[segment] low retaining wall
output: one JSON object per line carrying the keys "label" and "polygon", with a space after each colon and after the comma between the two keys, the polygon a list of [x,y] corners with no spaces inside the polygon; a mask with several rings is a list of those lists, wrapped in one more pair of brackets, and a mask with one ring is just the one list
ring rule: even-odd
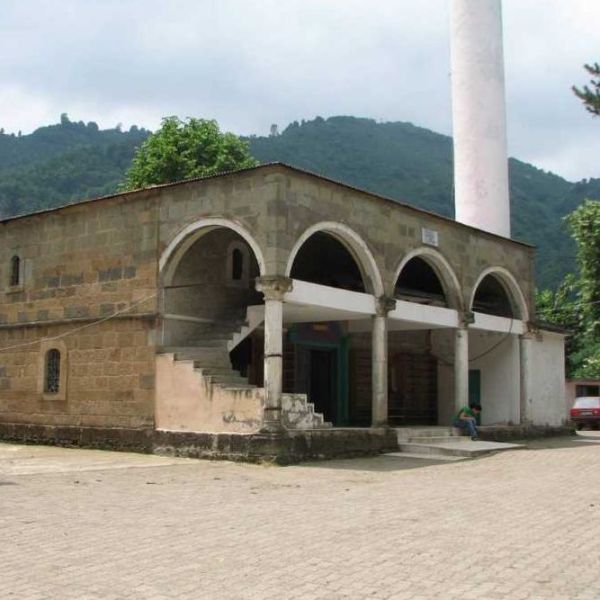
{"label": "low retaining wall", "polygon": [[42,444],[69,447],[79,447],[123,451],[131,451],[147,453],[152,453],[152,443],[154,431],[150,429],[135,429],[51,426],[29,424],[7,423],[0,423],[0,440],[5,441],[28,444]]}
{"label": "low retaining wall", "polygon": [[79,427],[60,427],[20,424],[0,424],[0,440],[21,443],[37,443],[71,447],[80,447],[139,452],[205,459],[222,459],[253,462],[272,462],[283,465],[312,460],[373,455],[389,451],[395,451],[398,447],[396,433],[391,429],[338,429],[285,431],[276,433],[203,433],[140,429],[108,429]]}
{"label": "low retaining wall", "polygon": [[575,431],[574,427],[566,425],[562,426],[515,425],[505,426],[478,426],[479,437],[483,440],[500,442],[520,440],[566,435],[572,435]]}

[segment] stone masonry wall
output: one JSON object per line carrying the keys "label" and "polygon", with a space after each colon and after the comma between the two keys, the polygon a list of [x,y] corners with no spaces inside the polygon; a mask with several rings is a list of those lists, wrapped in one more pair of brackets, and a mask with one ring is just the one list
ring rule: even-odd
{"label": "stone masonry wall", "polygon": [[394,275],[403,258],[411,251],[424,246],[422,239],[422,228],[438,231],[439,246],[435,249],[444,256],[458,277],[463,293],[463,301],[467,309],[476,280],[486,267],[503,267],[513,275],[523,291],[531,311],[533,306],[534,283],[533,278],[533,248],[504,239],[410,207],[404,206],[331,182],[318,180],[309,174],[282,172],[280,176],[280,188],[284,195],[277,204],[272,206],[271,211],[277,214],[282,225],[279,235],[278,269],[284,269],[290,251],[299,237],[307,228],[320,222],[339,222],[353,229],[367,244],[376,261],[384,282],[386,293],[391,296],[395,287]]}
{"label": "stone masonry wall", "polygon": [[[156,307],[157,244],[154,200],[145,192],[134,199],[126,196],[91,202],[4,222],[0,231],[0,421],[107,427],[149,427],[153,421],[154,355],[154,326]],[[67,374],[58,394],[45,394],[43,388],[43,358],[47,350],[55,346],[61,350],[61,371]],[[23,261],[22,280],[17,286],[10,286],[9,271],[11,257],[17,255]],[[90,324],[128,308],[134,307],[121,316],[99,324]],[[33,345],[2,351],[5,347],[29,343]],[[55,343],[47,339],[68,334]]]}
{"label": "stone masonry wall", "polygon": [[61,341],[64,348],[61,358],[61,369],[66,370],[66,394],[63,399],[55,399],[40,389],[43,372],[42,362],[44,354],[39,343],[0,353],[0,423],[29,423],[66,426],[139,428],[152,426],[154,405],[155,353],[151,343],[153,320],[122,318],[95,325],[68,335],[81,325],[41,326],[10,330],[0,329],[0,348],[63,335],[58,342],[48,342],[48,347],[56,347]]}

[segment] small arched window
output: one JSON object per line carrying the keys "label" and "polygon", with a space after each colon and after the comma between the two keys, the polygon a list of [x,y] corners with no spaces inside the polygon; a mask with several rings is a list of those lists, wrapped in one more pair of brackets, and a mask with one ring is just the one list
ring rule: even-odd
{"label": "small arched window", "polygon": [[19,256],[16,255],[12,257],[10,267],[10,285],[15,286],[20,285],[21,281],[21,273],[20,275],[21,267],[21,261]]}
{"label": "small arched window", "polygon": [[61,355],[59,349],[53,348],[47,351],[45,359],[45,374],[44,389],[45,393],[55,394],[59,393],[60,383]]}
{"label": "small arched window", "polygon": [[229,285],[237,287],[247,287],[249,280],[249,250],[246,245],[238,241],[234,241],[229,246],[227,253],[226,280]]}

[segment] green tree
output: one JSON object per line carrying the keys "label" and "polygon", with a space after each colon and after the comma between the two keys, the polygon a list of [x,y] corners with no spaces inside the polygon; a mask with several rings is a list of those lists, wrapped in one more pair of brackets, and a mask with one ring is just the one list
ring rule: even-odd
{"label": "green tree", "polygon": [[556,292],[545,290],[537,294],[537,313],[539,318],[561,325],[573,333],[567,344],[567,375],[571,377],[583,377],[596,378],[600,377],[600,201],[586,200],[565,219],[569,230],[577,245],[577,257],[578,275],[569,274]]}
{"label": "green tree", "polygon": [[126,174],[122,189],[129,190],[158,184],[211,175],[222,172],[255,166],[258,162],[250,155],[247,144],[231,133],[222,133],[216,121],[192,118],[183,121],[173,116],[163,119],[161,128],[147,139],[136,152],[132,164]]}
{"label": "green tree", "polygon": [[588,64],[583,65],[585,69],[591,76],[590,85],[584,85],[582,89],[572,85],[572,89],[576,96],[582,100],[587,110],[596,116],[600,116],[600,66],[597,62],[592,65]]}
{"label": "green tree", "polygon": [[579,269],[578,292],[581,328],[576,350],[572,357],[572,361],[576,377],[600,377],[600,201],[586,200],[565,219],[571,233],[577,244],[577,261]]}

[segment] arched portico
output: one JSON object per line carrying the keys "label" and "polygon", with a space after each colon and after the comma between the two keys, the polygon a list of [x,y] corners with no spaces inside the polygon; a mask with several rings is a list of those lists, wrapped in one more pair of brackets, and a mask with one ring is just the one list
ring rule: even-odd
{"label": "arched portico", "polygon": [[389,289],[396,301],[396,307],[388,314],[389,340],[389,392],[388,405],[389,423],[399,425],[431,425],[446,423],[450,420],[446,413],[453,410],[445,379],[452,379],[452,372],[448,375],[442,368],[453,363],[452,341],[457,327],[462,318],[464,308],[458,277],[446,257],[436,249],[424,246],[413,249],[401,258],[396,267]]}
{"label": "arched portico", "polygon": [[390,295],[394,295],[395,290],[401,275],[406,266],[414,259],[419,259],[423,261],[433,270],[443,289],[446,302],[448,307],[458,310],[462,310],[463,304],[459,281],[454,271],[448,261],[440,252],[428,247],[421,247],[413,250],[402,258],[395,271],[392,283],[393,287],[390,291]]}
{"label": "arched portico", "polygon": [[187,225],[174,236],[162,253],[159,262],[159,269],[163,285],[168,285],[180,261],[190,247],[203,235],[216,228],[223,228],[231,230],[243,238],[252,250],[258,264],[261,277],[265,272],[265,262],[262,250],[250,232],[241,224],[233,220],[220,217],[211,217],[198,220]]}
{"label": "arched portico", "polygon": [[160,258],[160,302],[162,317],[162,346],[186,346],[218,327],[227,327],[245,319],[248,306],[262,304],[262,299],[254,286],[254,280],[264,272],[264,260],[262,250],[251,234],[240,224],[230,220],[216,217],[199,220],[184,227],[170,242]]}
{"label": "arched portico", "polygon": [[530,340],[527,333],[530,316],[529,306],[518,282],[510,271],[503,267],[493,266],[487,268],[480,273],[469,295],[468,304],[473,316],[473,321],[468,328],[468,335],[465,341],[465,354],[468,358],[468,393],[470,398],[480,402],[483,407],[482,423],[517,423],[527,420],[527,404],[524,399],[530,397],[530,383],[531,375],[529,358]]}
{"label": "arched portico", "polygon": [[384,294],[384,288],[382,278],[372,253],[365,241],[353,230],[344,224],[337,222],[322,222],[313,225],[303,232],[292,248],[288,257],[285,276],[290,276],[298,253],[307,241],[316,233],[323,233],[331,236],[346,248],[352,256],[360,271],[365,285],[365,291],[378,297]]}
{"label": "arched portico", "polygon": [[509,301],[512,312],[512,317],[526,322],[530,320],[528,305],[524,295],[515,277],[506,269],[502,267],[488,267],[479,275],[471,292],[468,306],[472,311],[478,292],[485,281],[491,278],[500,285]]}
{"label": "arched portico", "polygon": [[367,406],[376,424],[382,424],[388,418],[378,409],[384,402],[386,380],[385,319],[379,308],[384,291],[383,279],[371,249],[360,235],[343,223],[329,221],[314,224],[306,229],[295,242],[288,255],[285,274],[293,280],[293,289],[286,301],[297,304],[286,307],[294,317],[288,317],[288,351],[293,356],[290,377],[294,382],[291,391],[307,393],[319,413],[323,412],[337,425],[351,422],[349,398],[353,391],[350,347],[352,335],[350,323],[364,331],[362,352],[369,352],[369,384],[373,398],[373,411]]}

